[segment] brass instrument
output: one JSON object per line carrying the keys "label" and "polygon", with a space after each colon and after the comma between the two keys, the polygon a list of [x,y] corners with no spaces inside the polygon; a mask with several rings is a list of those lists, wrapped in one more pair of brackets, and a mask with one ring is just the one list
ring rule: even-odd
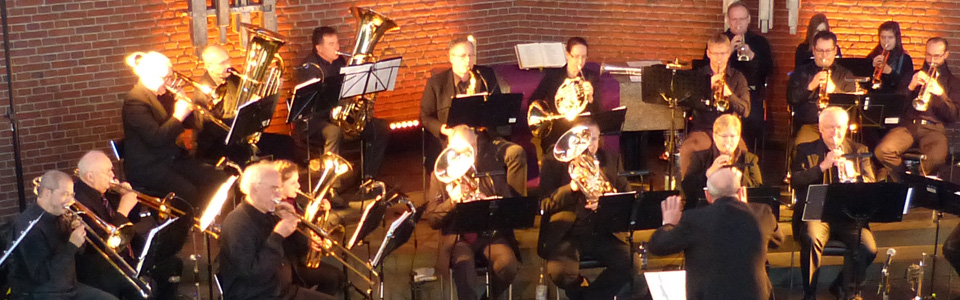
{"label": "brass instrument", "polygon": [[[855,167],[854,162],[847,158],[841,157],[837,162],[838,178],[841,183],[852,183],[857,182],[860,176],[859,171]],[[842,153],[842,149],[838,146],[836,150]]]}
{"label": "brass instrument", "polygon": [[[86,231],[85,239],[88,244],[108,262],[111,266],[122,274],[127,282],[131,284],[138,292],[145,299],[151,296],[152,292],[150,285],[142,280],[138,276],[138,272],[126,262],[124,258],[117,253],[116,249],[118,240],[115,234],[120,232],[122,228],[129,228],[132,236],[132,227],[122,226],[111,231],[107,230],[108,224],[111,228],[113,226],[100,219],[87,208],[75,201],[73,204],[65,205],[66,212],[65,216],[79,220],[79,221]],[[108,233],[109,237],[105,240],[99,236],[92,226],[84,221],[79,215],[86,214],[90,219],[94,221],[96,226]]]}
{"label": "brass instrument", "polygon": [[617,191],[603,173],[595,154],[591,152],[589,148],[592,141],[599,138],[590,131],[589,127],[580,125],[570,129],[562,135],[554,147],[554,156],[558,161],[569,162],[568,170],[571,180],[575,182],[589,203],[598,201],[600,196],[607,193],[612,193]]}
{"label": "brass instrument", "polygon": [[638,76],[642,76],[643,69],[639,67],[632,67],[618,66],[606,64],[602,64],[600,68],[600,73],[608,73],[612,75],[623,75]]}
{"label": "brass instrument", "polygon": [[887,51],[885,47],[881,47],[882,51],[880,55],[882,57],[882,61],[881,65],[876,67],[873,73],[871,80],[871,87],[875,90],[880,88],[882,84],[882,75],[890,54],[890,51]]}
{"label": "brass instrument", "polygon": [[[324,243],[319,245],[324,251],[331,254],[331,257],[340,262],[349,270],[355,273],[371,285],[374,283],[369,277],[337,255],[337,251],[344,253],[348,257],[358,262],[361,262],[367,272],[375,277],[379,277],[379,274],[375,271],[370,263],[362,260],[345,248],[337,241],[331,237],[330,233],[325,230],[316,224],[312,223],[303,216],[294,211],[287,211],[299,218],[301,223],[307,230],[297,228],[297,232],[309,238],[315,235],[320,237],[329,242],[329,244]],[[274,201],[279,204],[281,200],[275,199]],[[310,240],[311,244],[314,241]]]}
{"label": "brass instrument", "polygon": [[[320,219],[317,218],[320,211],[322,200],[328,193],[338,178],[352,170],[350,163],[343,158],[335,154],[329,152],[322,155],[318,164],[322,164],[323,170],[321,176],[310,197],[311,200],[304,209],[303,221],[309,223],[314,226],[322,227],[326,219],[326,214]],[[309,268],[318,268],[323,257],[323,253],[310,249],[305,257],[305,265]],[[311,171],[315,163],[311,160]],[[329,238],[325,234],[323,238]]]}
{"label": "brass instrument", "polygon": [[204,94],[206,94],[212,98],[217,98],[215,90],[205,85],[195,82],[187,76],[178,72],[170,70],[174,78],[173,83],[166,86],[166,89],[173,94],[176,99],[185,101],[190,104],[197,113],[202,117],[207,118],[219,127],[227,131],[230,131],[230,126],[226,125],[217,115],[211,111],[210,104],[199,103],[183,93],[183,87],[188,84],[193,86]]}
{"label": "brass instrument", "polygon": [[481,199],[484,197],[481,192],[479,178],[476,177],[475,161],[476,157],[475,151],[472,146],[461,143],[451,142],[449,146],[442,151],[435,162],[434,175],[444,186],[447,193],[453,202],[467,202]]}
{"label": "brass instrument", "polygon": [[[372,10],[358,7],[351,7],[350,11],[358,23],[358,29],[355,46],[350,58],[348,65],[357,65],[377,61],[372,53],[377,42],[388,32],[400,28],[394,21]],[[359,96],[351,99],[347,99],[345,103],[331,109],[331,121],[341,129],[344,136],[349,139],[353,139],[359,137],[372,113],[375,100],[364,96]]]}
{"label": "brass instrument", "polygon": [[248,24],[243,24],[244,29],[248,31],[253,35],[247,45],[244,67],[237,92],[234,97],[223,99],[223,119],[229,119],[234,118],[239,107],[249,102],[276,95],[281,85],[281,78],[284,67],[283,59],[278,54],[279,48],[286,42],[285,38],[274,32]]}
{"label": "brass instrument", "polygon": [[553,114],[545,110],[543,100],[533,101],[528,109],[527,123],[531,131],[535,136],[542,137],[548,135],[552,127],[552,121],[563,118],[569,121],[576,119],[578,115],[584,111],[589,103],[593,101],[593,85],[587,80],[585,80],[581,68],[577,77],[571,78],[566,78],[558,89],[554,98],[554,103],[556,108],[557,114]]}
{"label": "brass instrument", "polygon": [[829,82],[832,74],[832,70],[828,67],[826,67],[821,70],[826,73],[825,78],[821,80],[819,90],[819,95],[817,103],[818,109],[822,110],[829,106],[830,102],[830,98],[829,94],[828,89]]}
{"label": "brass instrument", "polygon": [[930,64],[930,66],[926,73],[929,77],[920,90],[917,97],[913,100],[912,104],[914,109],[918,111],[927,111],[931,97],[931,93],[928,87],[931,83],[931,81],[936,82],[940,74],[938,70],[938,64]]}
{"label": "brass instrument", "polygon": [[730,104],[729,100],[729,96],[724,95],[726,87],[725,76],[725,71],[719,72],[720,78],[715,85],[712,86],[713,94],[714,106],[718,112],[726,112],[729,108]]}
{"label": "brass instrument", "polygon": [[750,61],[750,57],[745,53],[746,49],[746,45],[745,36],[742,37],[744,37],[740,44],[737,48],[737,57],[738,61],[747,62],[745,61]]}
{"label": "brass instrument", "polygon": [[[175,198],[175,194],[171,192],[162,198],[150,196],[139,192],[135,190],[126,188],[117,181],[112,181],[109,186],[109,190],[122,195],[128,193],[132,193],[136,194],[137,199],[140,204],[150,209],[157,211],[157,218],[162,219],[168,219],[172,217],[181,217],[187,215],[184,211],[168,204],[171,199]],[[212,235],[215,239],[219,237],[219,230],[212,227],[207,228],[203,228],[199,225],[201,224],[200,219],[194,218],[193,226],[198,229]]]}

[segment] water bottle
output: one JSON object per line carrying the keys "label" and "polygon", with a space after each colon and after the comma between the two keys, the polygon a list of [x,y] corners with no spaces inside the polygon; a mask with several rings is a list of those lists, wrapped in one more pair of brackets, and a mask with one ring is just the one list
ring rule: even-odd
{"label": "water bottle", "polygon": [[538,284],[536,287],[536,300],[547,300],[548,295],[548,291],[547,287],[544,282],[544,277],[542,272],[541,272]]}

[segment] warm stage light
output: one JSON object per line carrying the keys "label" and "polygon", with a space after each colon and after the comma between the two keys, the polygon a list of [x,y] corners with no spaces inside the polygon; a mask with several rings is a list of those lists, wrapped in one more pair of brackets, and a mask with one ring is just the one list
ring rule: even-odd
{"label": "warm stage light", "polygon": [[233,175],[225,182],[220,186],[215,195],[210,201],[203,214],[200,220],[200,227],[201,231],[206,231],[209,226],[213,223],[214,219],[220,212],[229,195],[229,192],[239,176]]}
{"label": "warm stage light", "polygon": [[408,120],[404,121],[394,122],[389,125],[390,130],[399,130],[418,127],[420,125],[419,120]]}

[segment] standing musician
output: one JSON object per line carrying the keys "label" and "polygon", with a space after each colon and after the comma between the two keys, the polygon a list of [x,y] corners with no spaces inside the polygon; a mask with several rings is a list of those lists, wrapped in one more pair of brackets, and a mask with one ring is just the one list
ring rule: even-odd
{"label": "standing musician", "polygon": [[773,70],[773,58],[770,45],[766,38],[748,30],[751,19],[749,11],[741,1],[731,3],[728,7],[726,18],[729,28],[725,33],[730,39],[734,50],[729,57],[729,64],[743,74],[747,81],[750,92],[750,115],[743,121],[746,125],[746,142],[751,145],[757,145],[764,135],[765,131],[765,99],[767,78]]}
{"label": "standing musician", "polygon": [[[577,113],[589,112],[594,115],[602,110],[599,89],[599,73],[594,70],[584,68],[587,61],[588,47],[586,40],[581,37],[571,37],[565,44],[567,63],[563,68],[549,68],[544,70],[544,75],[537,87],[529,98],[540,102],[548,113],[559,114],[555,99],[558,93],[562,93],[568,101],[574,99],[587,102],[584,110]],[[565,118],[554,120],[552,128],[547,136],[539,137],[534,136],[533,143],[538,149],[538,162],[551,156],[543,153],[550,153],[553,145],[564,132],[569,129],[570,125]],[[584,91],[583,99],[579,99],[574,84],[564,84],[578,79],[589,84],[582,84]],[[565,90],[558,90],[563,86]]]}
{"label": "standing musician", "polygon": [[737,144],[740,144],[741,121],[735,116],[728,113],[717,118],[713,125],[713,147],[703,150],[691,153],[688,173],[685,173],[681,182],[681,187],[686,197],[685,210],[697,207],[699,198],[703,193],[703,188],[706,187],[707,180],[712,174],[721,169],[732,167],[742,171],[740,186],[745,188],[758,187],[762,185],[762,176],[758,162],[758,157]]}
{"label": "standing musician", "polygon": [[[429,151],[425,151],[429,170],[439,152],[437,148],[441,148],[452,131],[450,127],[446,124],[451,104],[456,96],[484,93],[495,94],[500,94],[500,87],[494,71],[490,67],[476,65],[476,54],[474,44],[465,38],[457,38],[449,43],[448,52],[451,69],[433,75],[426,84],[421,101],[420,120],[426,130],[430,132],[436,139],[427,138]],[[488,140],[494,145],[498,160],[506,165],[506,175],[508,184],[517,195],[527,195],[526,184],[527,171],[526,156],[522,147],[498,137],[493,137],[487,128],[481,128],[479,137],[484,144]]]}
{"label": "standing musician", "polygon": [[[132,226],[134,232],[133,241],[129,247],[124,246],[117,252],[130,262],[138,260],[137,254],[143,251],[143,244],[150,230],[158,225],[152,218],[139,216],[138,195],[127,183],[119,184],[125,191],[112,190],[111,186],[115,181],[112,162],[106,154],[97,150],[87,152],[78,163],[77,176],[74,180],[75,201],[94,212],[98,218],[118,227],[125,226]],[[78,269],[83,270],[77,274],[79,281],[101,289],[119,298],[128,299],[142,299],[138,292],[96,251],[83,251],[77,258]],[[182,261],[175,255],[184,243],[171,241],[162,248],[177,249],[173,251],[166,251],[165,256],[154,257],[155,265],[144,268],[157,282],[153,289],[154,299],[177,299],[179,281],[171,282],[170,278],[180,276],[182,269]],[[192,220],[183,219],[187,226],[192,226]],[[109,233],[99,232],[105,241]],[[153,252],[158,253],[156,247]]]}
{"label": "standing musician", "polygon": [[[945,127],[957,120],[960,113],[956,99],[960,99],[960,81],[953,75],[946,62],[949,56],[948,43],[944,38],[935,37],[928,40],[926,44],[925,62],[921,70],[916,71],[912,77],[905,77],[898,93],[905,97],[907,106],[900,117],[900,126],[893,129],[884,137],[876,148],[875,154],[884,167],[879,173],[881,179],[886,178],[889,173],[895,180],[899,174],[905,171],[901,157],[904,152],[914,145],[918,145],[922,154],[927,158],[921,161],[922,175],[935,175],[941,165],[945,163],[949,148]],[[931,80],[931,70],[935,75],[935,80]]]}
{"label": "standing musician", "polygon": [[[508,288],[515,278],[519,267],[519,250],[517,241],[512,230],[499,230],[490,235],[483,235],[475,233],[457,235],[447,232],[452,223],[450,212],[462,201],[484,201],[480,199],[470,199],[470,195],[463,192],[463,185],[457,186],[454,181],[449,185],[442,184],[436,176],[432,176],[429,190],[426,195],[427,203],[424,218],[433,229],[440,230],[443,235],[439,241],[436,268],[439,274],[452,274],[460,300],[472,300],[480,298],[476,291],[478,286],[475,259],[482,257],[491,271],[491,294],[485,299],[498,299]],[[505,170],[506,166],[500,159],[497,146],[493,140],[480,140],[472,128],[465,125],[458,125],[451,128],[444,128],[448,133],[450,147],[462,153],[468,149],[473,150],[477,172],[493,172]],[[510,188],[501,176],[481,176],[478,186],[479,193],[485,196],[493,196],[516,197],[520,195]]]}
{"label": "standing musician", "polygon": [[[329,295],[336,295],[346,280],[343,276],[342,270],[327,263],[321,263],[318,268],[309,268],[302,262],[307,252],[308,248],[296,239],[284,239],[284,249],[293,266],[294,283],[301,286],[308,286],[317,285],[317,290]],[[286,160],[279,160],[274,162],[274,167],[279,173],[281,177],[281,194],[284,202],[291,204],[302,216],[304,209],[314,199],[308,199],[301,191],[301,186],[299,182],[299,168],[297,164]],[[321,209],[325,214],[323,227],[332,233],[342,233],[342,219],[338,214],[332,211],[329,201],[324,198],[321,203]]]}
{"label": "standing musician", "polygon": [[765,269],[768,248],[778,248],[784,238],[770,207],[765,204],[747,203],[746,190],[739,185],[741,173],[733,168],[723,168],[711,174],[707,182],[707,200],[711,205],[683,212],[680,196],[671,196],[661,203],[663,225],[653,233],[647,247],[653,255],[666,255],[683,252],[686,259],[686,297],[691,300],[708,299],[772,299],[773,288]]}
{"label": "standing musician", "polygon": [[122,109],[122,118],[125,137],[124,146],[124,170],[131,184],[160,193],[173,192],[194,206],[201,205],[214,194],[218,185],[226,180],[226,176],[211,165],[203,163],[192,157],[177,142],[179,135],[184,132],[184,127],[195,127],[197,122],[191,115],[194,109],[189,100],[173,94],[182,92],[167,89],[173,78],[170,60],[161,53],[151,51],[146,53],[137,52],[127,57],[127,64],[131,66],[139,79],[137,83],[125,97]]}
{"label": "standing musician", "polygon": [[[803,275],[804,299],[814,299],[824,245],[832,238],[840,241],[853,251],[847,251],[843,273],[834,282],[832,290],[839,290],[844,296],[853,297],[853,291],[862,286],[866,278],[866,270],[876,256],[877,250],[873,235],[869,228],[863,228],[858,232],[858,227],[853,221],[828,223],[819,221],[803,221],[802,216],[805,205],[808,186],[812,184],[828,184],[841,182],[841,173],[851,174],[858,177],[854,180],[865,182],[874,182],[874,172],[869,157],[861,157],[853,161],[842,156],[846,154],[858,154],[869,153],[867,147],[846,138],[849,119],[847,112],[841,108],[836,106],[824,109],[819,115],[819,131],[821,135],[820,139],[798,145],[796,155],[792,161],[791,171],[792,177],[791,184],[796,192],[798,201],[794,210],[793,220],[794,236],[799,239],[801,250],[801,268]],[[854,278],[860,279],[854,283]]]}
{"label": "standing musician", "polygon": [[[629,280],[634,269],[629,263],[630,257],[629,245],[612,233],[597,234],[593,232],[595,223],[599,221],[594,213],[599,203],[587,199],[576,182],[571,181],[565,164],[553,159],[556,166],[544,165],[544,173],[553,172],[567,174],[565,183],[557,189],[544,191],[553,193],[541,201],[542,216],[550,220],[542,225],[538,250],[538,254],[546,260],[546,273],[557,286],[564,289],[568,299],[612,299]],[[598,157],[602,171],[605,177],[616,181],[612,183],[619,192],[629,190],[627,179],[618,176],[619,164],[608,159],[600,151],[600,130],[595,122],[587,122],[592,138],[588,150],[590,155]],[[591,283],[580,274],[579,262],[582,255],[598,259],[607,268]]]}
{"label": "standing musician", "polygon": [[[709,59],[709,65],[703,67],[698,71],[711,76],[710,83],[716,99],[705,100],[712,105],[702,105],[698,104],[693,106],[692,119],[687,136],[682,142],[679,150],[680,156],[680,173],[685,176],[690,165],[691,157],[694,152],[709,149],[712,143],[709,133],[714,125],[714,121],[722,114],[733,114],[736,118],[750,116],[750,95],[747,81],[739,71],[731,67],[725,58],[729,57],[731,52],[730,40],[726,35],[719,33],[708,39],[706,55]],[[745,145],[741,145],[742,150],[746,150]],[[739,139],[737,143],[744,144]],[[739,129],[736,136],[740,136]]]}
{"label": "standing musician", "polygon": [[884,92],[894,93],[898,91],[898,87],[914,68],[911,56],[906,53],[902,44],[902,38],[899,23],[892,21],[888,21],[881,24],[878,29],[879,43],[865,58],[871,60],[874,68],[883,68],[881,72],[881,86],[878,90]]}
{"label": "standing musician", "polygon": [[[825,31],[830,31],[830,26],[826,15],[819,13],[811,17],[808,23],[805,40],[797,46],[795,54],[795,60],[794,69],[810,63],[814,62],[813,46],[815,46],[814,37],[818,32]],[[836,57],[838,58],[842,58],[842,52],[839,48]]]}
{"label": "standing musician", "polygon": [[23,232],[31,221],[38,220],[30,231],[24,232],[25,236],[12,254],[9,274],[10,292],[11,299],[82,299],[96,300],[117,298],[103,291],[78,282],[75,256],[85,243],[86,232],[79,219],[70,218],[66,215],[68,206],[74,203],[73,192],[73,182],[68,174],[56,170],[48,171],[41,177],[37,190],[38,194],[37,201],[29,205],[13,222],[13,232]]}
{"label": "standing musician", "polygon": [[[800,126],[795,138],[794,145],[815,141],[819,138],[819,134],[817,125],[818,119],[818,112],[823,109],[820,104],[829,105],[828,94],[842,92],[854,92],[857,88],[854,76],[849,70],[835,63],[837,48],[837,38],[835,34],[829,31],[821,31],[814,36],[814,63],[797,67],[790,76],[787,93],[787,99],[793,109],[795,126]],[[822,100],[828,100],[825,104]]]}
{"label": "standing musician", "polygon": [[[239,189],[246,195],[243,202],[224,219],[221,234],[221,251],[218,258],[219,265],[218,276],[222,285],[224,299],[336,299],[333,296],[295,285],[293,281],[292,268],[284,249],[284,242],[288,239],[299,239],[302,244],[308,243],[304,235],[291,236],[296,230],[300,218],[289,203],[278,201],[283,197],[281,193],[282,183],[280,175],[271,163],[262,162],[248,166],[243,173]],[[311,247],[318,247],[311,243]]]}
{"label": "standing musician", "polygon": [[[343,140],[342,130],[334,124],[330,123],[330,109],[338,103],[340,89],[344,76],[340,74],[341,68],[347,66],[347,58],[339,52],[340,46],[336,30],[332,27],[323,26],[315,28],[312,35],[313,50],[304,60],[303,66],[297,69],[297,78],[299,83],[316,78],[322,78],[325,90],[318,100],[323,102],[312,105],[309,112],[309,123],[299,122],[294,123],[294,137],[299,141],[305,143],[307,135],[311,140],[323,141],[323,153],[328,152],[338,154]],[[364,128],[360,135],[363,141],[363,176],[377,177],[384,157],[389,137],[388,125],[386,121],[370,115]],[[339,197],[335,195],[332,201],[334,205],[338,205]]]}

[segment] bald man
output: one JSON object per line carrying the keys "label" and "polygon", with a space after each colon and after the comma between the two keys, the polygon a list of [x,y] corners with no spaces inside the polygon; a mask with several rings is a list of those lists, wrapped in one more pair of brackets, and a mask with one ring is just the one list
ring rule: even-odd
{"label": "bald man", "polygon": [[690,210],[684,213],[680,197],[672,196],[661,203],[664,225],[653,234],[647,247],[655,255],[666,255],[683,252],[686,258],[686,275],[687,299],[770,299],[772,287],[765,270],[767,248],[778,248],[783,238],[770,207],[764,204],[746,203],[746,189],[740,186],[742,173],[732,168],[723,168],[712,173],[707,182],[707,200],[711,205]]}
{"label": "bald man", "polygon": [[817,221],[803,221],[802,217],[809,185],[839,183],[838,167],[851,168],[860,175],[855,180],[861,182],[875,182],[873,168],[868,155],[852,161],[846,159],[841,155],[852,153],[862,154],[869,153],[868,148],[845,137],[850,119],[844,108],[833,106],[820,111],[818,125],[821,139],[799,145],[791,167],[791,184],[796,192],[797,202],[793,217],[794,238],[798,238],[801,246],[801,269],[803,273],[804,299],[814,299],[816,292],[816,286],[823,248],[829,239],[841,240],[848,248],[860,247],[850,252],[845,258],[844,273],[834,281],[835,290],[841,287],[841,296],[854,297],[853,292],[863,285],[866,278],[866,270],[876,256],[877,251],[872,232],[867,228],[859,228],[852,220],[847,222],[829,223]]}

